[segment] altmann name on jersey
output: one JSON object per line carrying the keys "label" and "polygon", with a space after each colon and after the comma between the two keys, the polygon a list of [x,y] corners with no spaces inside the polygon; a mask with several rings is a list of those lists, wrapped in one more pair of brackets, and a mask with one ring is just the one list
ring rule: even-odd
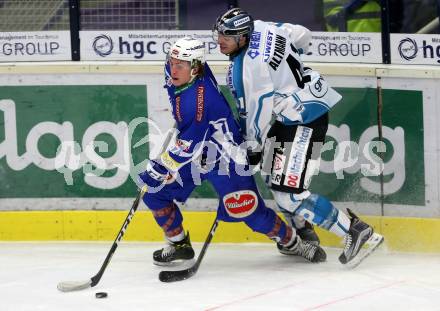
{"label": "altmann name on jersey", "polygon": [[273,55],[269,63],[270,66],[276,71],[282,60],[283,60],[286,48],[286,38],[277,34],[275,38],[275,47]]}
{"label": "altmann name on jersey", "polygon": [[284,185],[295,188],[299,188],[301,175],[305,165],[307,152],[313,130],[310,128],[303,126],[298,126],[297,130],[291,149]]}

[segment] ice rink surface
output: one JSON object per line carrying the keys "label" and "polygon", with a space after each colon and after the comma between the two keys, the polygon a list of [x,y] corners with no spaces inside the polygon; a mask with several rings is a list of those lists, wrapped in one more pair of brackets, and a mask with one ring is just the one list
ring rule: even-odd
{"label": "ice rink surface", "polygon": [[[121,243],[99,284],[95,287],[76,292],[64,293],[58,291],[56,287],[59,281],[80,281],[89,279],[97,273],[112,243],[0,243],[0,311],[11,311],[114,310],[120,311],[143,310],[363,310],[440,310],[440,254],[405,254],[387,252],[384,246],[353,270],[345,270],[337,259],[341,249],[326,249],[328,256],[327,262],[320,264],[310,264],[299,258],[290,257],[279,254],[273,244],[211,244],[198,272],[193,278],[175,283],[161,283],[157,277],[161,269],[152,264],[152,252],[163,245],[155,243]],[[96,299],[94,294],[99,291],[108,292],[108,298]],[[197,253],[202,244],[194,243]]]}

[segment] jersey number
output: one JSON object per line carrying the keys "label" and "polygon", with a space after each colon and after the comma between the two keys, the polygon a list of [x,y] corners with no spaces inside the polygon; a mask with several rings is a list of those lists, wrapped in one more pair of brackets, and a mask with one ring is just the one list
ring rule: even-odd
{"label": "jersey number", "polygon": [[[295,57],[291,54],[290,53],[286,59],[286,60],[295,78],[297,85],[302,89],[304,88],[305,84],[305,83],[310,81],[310,77],[308,76],[303,76],[301,65],[301,64],[296,57]],[[297,54],[298,54],[298,52],[296,48],[291,44],[290,46],[293,52]]]}

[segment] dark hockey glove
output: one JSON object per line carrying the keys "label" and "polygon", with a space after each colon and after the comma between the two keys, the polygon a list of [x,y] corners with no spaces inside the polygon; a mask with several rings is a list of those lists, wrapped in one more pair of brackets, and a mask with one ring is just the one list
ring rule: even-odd
{"label": "dark hockey glove", "polygon": [[167,177],[169,172],[163,165],[154,160],[150,160],[147,164],[147,170],[139,174],[140,179],[150,188],[156,188],[160,186],[164,181]]}

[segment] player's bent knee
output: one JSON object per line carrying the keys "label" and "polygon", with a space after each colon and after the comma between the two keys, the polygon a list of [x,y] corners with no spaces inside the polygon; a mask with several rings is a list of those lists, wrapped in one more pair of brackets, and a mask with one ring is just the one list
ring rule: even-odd
{"label": "player's bent knee", "polygon": [[323,196],[317,194],[313,194],[308,191],[304,191],[299,194],[287,193],[272,191],[276,202],[283,212],[287,211],[296,215],[300,215],[305,219],[314,224],[327,229],[329,228],[338,221],[339,212],[328,199]]}
{"label": "player's bent knee", "polygon": [[306,199],[305,199],[295,212],[296,215],[301,215],[307,220],[321,227],[328,229],[338,220],[338,216],[339,212],[328,199],[324,197],[317,194],[312,194]]}

